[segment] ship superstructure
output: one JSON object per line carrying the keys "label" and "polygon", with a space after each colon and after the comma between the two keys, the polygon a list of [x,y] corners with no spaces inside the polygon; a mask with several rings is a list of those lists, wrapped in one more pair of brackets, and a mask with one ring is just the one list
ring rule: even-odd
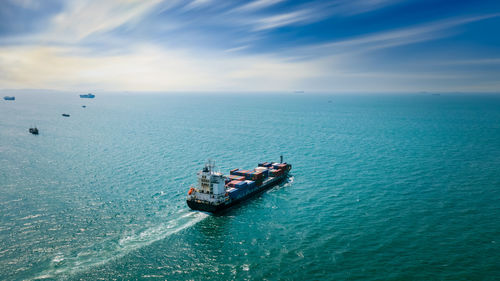
{"label": "ship superstructure", "polygon": [[191,188],[188,192],[190,196],[195,197],[199,200],[207,202],[214,205],[222,203],[225,199],[225,178],[222,173],[214,171],[215,164],[211,161],[209,161],[202,170],[198,172],[198,188]]}
{"label": "ship superstructure", "polygon": [[291,164],[283,163],[282,158],[280,163],[267,162],[259,163],[255,169],[249,170],[234,169],[230,171],[230,175],[226,176],[219,172],[215,171],[215,162],[209,161],[202,170],[198,172],[198,183],[197,187],[191,187],[188,192],[187,204],[192,209],[216,213],[251,197],[256,194],[274,186],[284,181],[288,176],[288,174],[291,169]]}

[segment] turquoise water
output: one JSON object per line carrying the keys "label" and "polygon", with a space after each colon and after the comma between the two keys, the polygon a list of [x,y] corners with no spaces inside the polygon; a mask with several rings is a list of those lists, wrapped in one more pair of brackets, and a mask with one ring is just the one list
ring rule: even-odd
{"label": "turquoise water", "polygon": [[[0,280],[68,279],[237,280],[495,280],[500,277],[500,96],[468,95],[290,95],[97,95],[94,100],[84,100],[73,94],[19,94],[14,102],[0,101]],[[292,176],[288,183],[270,190],[219,217],[190,211],[184,203],[188,187],[196,182],[196,173],[208,158],[214,159],[222,172],[236,167],[251,168],[261,161],[278,160],[281,153],[293,165]],[[29,135],[27,129],[35,123],[41,131],[39,136]],[[71,113],[71,118],[61,117],[61,113]]]}

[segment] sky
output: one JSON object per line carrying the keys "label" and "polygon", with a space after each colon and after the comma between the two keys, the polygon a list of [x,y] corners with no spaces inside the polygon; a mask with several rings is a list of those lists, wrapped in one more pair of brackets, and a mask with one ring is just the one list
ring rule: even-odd
{"label": "sky", "polygon": [[232,92],[284,92],[297,91],[334,93],[371,92],[500,92],[500,1],[420,0],[344,0],[322,1],[258,0],[237,1],[209,0],[0,0],[0,89],[48,89],[66,91],[140,91],[175,92],[183,91]]}

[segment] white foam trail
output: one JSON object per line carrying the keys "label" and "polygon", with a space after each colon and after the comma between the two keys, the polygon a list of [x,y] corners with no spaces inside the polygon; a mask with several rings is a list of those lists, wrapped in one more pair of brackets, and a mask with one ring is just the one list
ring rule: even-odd
{"label": "white foam trail", "polygon": [[34,215],[30,215],[19,219],[20,220],[24,220],[40,217],[41,215],[42,214],[38,214]]}
{"label": "white foam trail", "polygon": [[127,235],[119,239],[118,243],[112,243],[109,245],[99,245],[103,246],[100,250],[82,251],[77,256],[65,257],[62,253],[58,253],[53,259],[49,268],[32,280],[51,278],[60,275],[69,275],[86,270],[92,267],[102,265],[114,259],[120,258],[133,251],[163,239],[184,229],[189,228],[207,217],[208,214],[197,212],[188,212],[166,223],[147,229],[136,234]]}

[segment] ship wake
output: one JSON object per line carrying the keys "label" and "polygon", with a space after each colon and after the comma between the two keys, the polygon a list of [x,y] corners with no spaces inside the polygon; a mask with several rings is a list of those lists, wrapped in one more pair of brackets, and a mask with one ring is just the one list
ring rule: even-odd
{"label": "ship wake", "polygon": [[151,244],[192,226],[206,218],[209,215],[199,212],[195,212],[183,211],[177,218],[163,224],[137,232],[124,234],[121,238],[111,241],[107,241],[97,245],[93,245],[92,250],[81,251],[76,254],[69,254],[59,253],[53,257],[50,263],[49,268],[33,279],[34,280],[59,277],[70,275],[87,270],[93,267],[103,265],[113,260],[121,258],[131,252]]}

